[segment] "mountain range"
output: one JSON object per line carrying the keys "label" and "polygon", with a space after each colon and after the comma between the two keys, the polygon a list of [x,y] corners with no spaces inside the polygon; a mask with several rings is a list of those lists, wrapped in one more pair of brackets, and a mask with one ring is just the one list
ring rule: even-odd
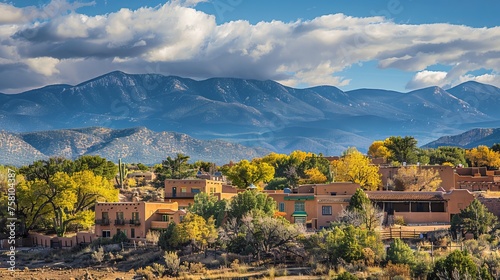
{"label": "mountain range", "polygon": [[321,86],[301,89],[284,86],[276,82],[227,78],[215,78],[199,81],[180,77],[155,74],[128,74],[116,71],[76,85],[52,85],[16,94],[0,94],[0,128],[11,137],[26,138],[26,132],[93,127],[103,127],[122,130],[132,127],[142,127],[154,132],[173,131],[186,134],[200,140],[220,140],[266,150],[286,153],[297,149],[332,155],[339,154],[351,145],[364,152],[373,141],[395,135],[412,135],[423,145],[442,136],[456,134],[475,128],[500,127],[500,89],[494,86],[473,82],[467,82],[446,90],[439,87],[431,87],[404,93],[379,89],[363,89],[344,91],[332,86]]}
{"label": "mountain range", "polygon": [[440,146],[454,146],[464,148],[472,148],[476,147],[480,145],[491,147],[495,144],[500,143],[500,128],[490,128],[486,129],[482,128],[473,129],[457,135],[448,136],[444,136],[423,146],[423,148],[436,148]]}
{"label": "mountain range", "polygon": [[99,155],[109,160],[117,162],[119,158],[128,163],[140,162],[146,164],[151,164],[159,163],[168,156],[175,157],[177,153],[189,154],[192,161],[201,160],[213,162],[221,165],[232,161],[258,157],[270,152],[260,148],[250,148],[237,144],[219,140],[197,140],[185,134],[166,132],[155,132],[143,127],[127,129],[112,129],[100,127],[92,127],[81,129],[68,129],[23,133],[9,133],[4,131],[0,131],[0,153],[2,157],[2,164],[7,164],[19,166],[31,163],[36,160],[57,156],[73,159],[83,155]]}

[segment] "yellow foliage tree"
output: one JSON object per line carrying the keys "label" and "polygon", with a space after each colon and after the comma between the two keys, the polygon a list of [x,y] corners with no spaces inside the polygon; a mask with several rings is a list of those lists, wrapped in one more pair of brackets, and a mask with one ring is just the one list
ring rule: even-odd
{"label": "yellow foliage tree", "polygon": [[316,167],[304,171],[307,177],[306,182],[314,184],[321,184],[326,182],[327,181],[327,177]]}
{"label": "yellow foliage tree", "polygon": [[247,160],[243,160],[231,167],[227,172],[227,176],[232,182],[232,183],[240,188],[246,188],[252,184],[257,184],[261,182],[269,182],[274,176],[275,170],[272,166],[265,162],[261,162],[255,161],[250,162]]}
{"label": "yellow foliage tree", "polygon": [[192,213],[188,213],[185,217],[183,221],[179,226],[179,231],[183,243],[184,242],[190,242],[193,247],[201,250],[205,249],[216,241],[218,234],[215,225],[215,221],[213,216],[206,220],[201,216]]}
{"label": "yellow foliage tree", "polygon": [[393,179],[394,183],[395,190],[400,191],[435,191],[440,185],[442,181],[438,171],[429,168],[425,168],[414,166],[409,166],[405,167],[400,167],[395,175]]}
{"label": "yellow foliage tree", "polygon": [[378,170],[377,166],[371,164],[370,159],[355,149],[352,149],[339,159],[332,162],[332,169],[334,173],[334,180],[338,182],[351,182],[360,184],[361,187],[366,190],[376,190],[381,184],[381,175]]}
{"label": "yellow foliage tree", "polygon": [[91,171],[86,170],[69,175],[63,172],[56,172],[49,182],[39,179],[21,182],[18,187],[18,206],[27,230],[32,229],[37,223],[43,219],[53,222],[54,229],[59,236],[64,236],[68,226],[72,224],[76,224],[81,227],[88,228],[94,223],[94,212],[90,210],[97,201],[118,201],[118,190],[113,187],[109,181],[101,176],[97,176]]}
{"label": "yellow foliage tree", "polygon": [[369,156],[375,158],[381,157],[385,159],[388,159],[391,155],[391,154],[388,148],[384,145],[385,141],[377,140],[372,143],[369,148],[368,153]]}
{"label": "yellow foliage tree", "polygon": [[481,145],[476,148],[471,149],[466,151],[466,158],[470,161],[472,166],[479,167],[484,166],[492,168],[500,168],[500,153],[489,149],[487,146]]}

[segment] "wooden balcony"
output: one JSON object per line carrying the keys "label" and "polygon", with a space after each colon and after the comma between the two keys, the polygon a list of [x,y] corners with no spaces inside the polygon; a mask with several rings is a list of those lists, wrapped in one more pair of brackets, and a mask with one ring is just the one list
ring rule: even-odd
{"label": "wooden balcony", "polygon": [[163,221],[151,221],[151,228],[154,229],[164,229],[168,228],[168,227],[170,223],[171,222]]}

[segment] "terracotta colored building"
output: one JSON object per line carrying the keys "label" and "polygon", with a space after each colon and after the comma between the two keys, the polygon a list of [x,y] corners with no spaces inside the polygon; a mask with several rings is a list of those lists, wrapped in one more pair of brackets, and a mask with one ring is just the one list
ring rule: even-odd
{"label": "terracotta colored building", "polygon": [[221,199],[229,199],[237,194],[237,190],[232,186],[228,186],[224,181],[203,179],[167,179],[165,182],[165,202],[177,202],[179,206],[179,209],[186,209],[190,204],[194,203],[194,196],[197,194],[202,192],[214,195]]}
{"label": "terracotta colored building", "polygon": [[454,187],[457,189],[467,189],[471,191],[484,191],[488,190],[493,191],[500,191],[500,170],[487,170],[486,167],[471,167],[467,168],[456,168],[454,175]]}
{"label": "terracotta colored building", "polygon": [[180,223],[186,212],[178,209],[178,204],[175,202],[171,203],[159,202],[147,202],[141,201],[139,202],[133,202],[97,203],[95,207],[95,214],[96,218],[95,225],[95,233],[97,237],[111,237],[119,232],[124,232],[129,239],[145,239],[147,232],[151,229],[162,229],[166,228],[170,222]]}
{"label": "terracotta colored building", "polygon": [[[467,190],[456,190],[446,191],[442,190],[434,192],[412,192],[380,191],[366,192],[369,198],[383,210],[385,222],[389,224],[398,216],[402,217],[406,223],[415,224],[450,223],[452,215],[459,213],[461,209],[467,207],[475,196]],[[316,229],[329,226],[332,221],[338,220],[340,212],[347,207],[351,197],[360,185],[351,183],[331,183],[329,184],[308,185],[300,186],[297,190],[273,191],[266,191],[277,203],[278,211],[284,212],[284,217],[291,222],[305,224],[307,228]]]}

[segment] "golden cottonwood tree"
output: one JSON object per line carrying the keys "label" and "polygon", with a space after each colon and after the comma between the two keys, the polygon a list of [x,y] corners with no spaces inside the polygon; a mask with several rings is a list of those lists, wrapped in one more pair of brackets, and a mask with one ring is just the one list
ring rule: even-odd
{"label": "golden cottonwood tree", "polygon": [[492,168],[500,168],[500,153],[490,149],[487,146],[481,145],[476,148],[471,149],[466,151],[466,157],[471,163],[472,167],[479,167],[484,166]]}
{"label": "golden cottonwood tree", "polygon": [[381,174],[380,174],[377,166],[371,164],[370,159],[355,149],[350,149],[349,152],[344,155],[338,160],[332,161],[332,169],[334,173],[334,178],[336,182],[351,182],[360,184],[361,187],[366,190],[376,190],[381,184]]}
{"label": "golden cottonwood tree", "polygon": [[266,162],[262,162],[254,161],[250,162],[247,160],[243,160],[233,166],[228,170],[226,175],[232,182],[232,183],[240,188],[247,188],[252,184],[256,184],[262,182],[269,182],[274,176],[275,171],[273,167]]}
{"label": "golden cottonwood tree", "polygon": [[18,211],[22,217],[26,230],[30,230],[34,228],[43,220],[52,222],[53,228],[59,236],[63,236],[69,225],[76,224],[84,228],[88,228],[93,224],[95,215],[93,209],[94,205],[98,200],[103,201],[118,201],[118,190],[113,187],[110,182],[101,176],[97,176],[91,171],[86,170],[69,175],[63,172],[58,172],[53,175],[49,181],[37,179],[29,181],[24,181],[19,184],[18,189]]}
{"label": "golden cottonwood tree", "polygon": [[179,224],[179,234],[182,238],[184,242],[190,242],[193,248],[204,250],[205,249],[216,241],[218,234],[215,225],[215,221],[213,217],[210,217],[206,220],[201,216],[192,213],[188,213],[181,224]]}
{"label": "golden cottonwood tree", "polygon": [[368,151],[368,155],[375,158],[380,157],[387,159],[391,156],[391,154],[388,148],[384,145],[384,141],[378,140],[376,141],[374,141],[370,146]]}
{"label": "golden cottonwood tree", "polygon": [[414,166],[400,167],[397,172],[393,178],[394,186],[395,190],[400,191],[435,191],[440,185],[442,181],[438,171],[433,169]]}
{"label": "golden cottonwood tree", "polygon": [[327,177],[316,167],[315,167],[305,171],[305,175],[307,176],[306,182],[314,184],[321,184],[326,182],[327,181]]}

